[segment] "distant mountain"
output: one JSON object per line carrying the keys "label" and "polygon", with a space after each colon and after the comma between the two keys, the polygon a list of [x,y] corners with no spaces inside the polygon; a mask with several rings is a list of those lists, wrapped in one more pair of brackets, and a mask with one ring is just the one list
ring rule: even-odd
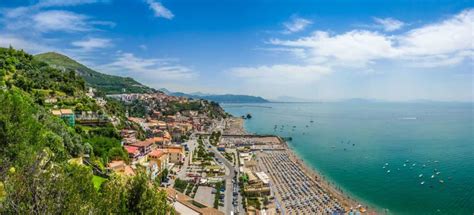
{"label": "distant mountain", "polygon": [[261,97],[256,96],[242,95],[238,95],[227,94],[223,95],[216,95],[200,96],[201,98],[221,103],[264,103],[269,102],[269,101]]}
{"label": "distant mountain", "polygon": [[315,102],[315,100],[301,98],[295,97],[285,96],[281,96],[274,99],[270,101],[275,102]]}
{"label": "distant mountain", "polygon": [[46,52],[48,53],[39,54],[34,56],[35,59],[45,62],[54,67],[65,70],[72,70],[84,78],[88,86],[98,89],[108,94],[120,93],[124,92],[131,93],[139,93],[152,92],[153,89],[142,84],[129,77],[123,77],[111,75],[100,73],[89,68],[66,56],[58,53],[52,52]]}
{"label": "distant mountain", "polygon": [[213,94],[209,94],[200,92],[193,92],[195,93],[190,93],[191,95],[202,96],[210,96]]}
{"label": "distant mountain", "polygon": [[347,99],[341,100],[341,102],[354,103],[368,103],[377,102],[381,102],[382,100],[366,98],[349,98],[351,99]]}
{"label": "distant mountain", "polygon": [[170,95],[172,92],[165,88],[161,88],[158,90],[168,95]]}
{"label": "distant mountain", "polygon": [[229,94],[219,95],[200,93],[201,92],[195,93],[188,93],[190,94],[179,92],[171,92],[168,90],[163,88],[159,90],[162,91],[170,95],[176,96],[185,97],[196,99],[203,99],[212,101],[220,103],[264,103],[269,102],[269,101],[261,97],[256,96],[242,95],[237,95]]}

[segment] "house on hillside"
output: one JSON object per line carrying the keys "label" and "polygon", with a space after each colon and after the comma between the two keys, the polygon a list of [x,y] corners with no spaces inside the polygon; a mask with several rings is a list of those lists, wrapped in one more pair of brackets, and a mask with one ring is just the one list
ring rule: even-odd
{"label": "house on hillside", "polygon": [[164,146],[163,150],[169,155],[169,162],[172,163],[176,164],[180,164],[184,163],[185,157],[185,151],[183,146],[179,145],[174,145],[172,146]]}
{"label": "house on hillside", "polygon": [[154,142],[153,138],[149,138],[151,139],[145,139],[147,140],[136,142],[129,145],[136,147],[137,147],[140,152],[141,155],[146,155],[150,153],[154,148],[156,148],[155,142]]}
{"label": "house on hillside", "polygon": [[158,168],[159,168],[159,172],[163,171],[163,170],[168,168],[169,160],[169,155],[162,149],[155,149],[149,154],[148,155],[148,161],[151,165],[151,163],[156,163]]}
{"label": "house on hillside", "polygon": [[107,169],[121,175],[130,176],[136,175],[134,170],[131,166],[126,164],[124,161],[120,160],[115,160],[117,161],[113,161],[107,164]]}
{"label": "house on hillside", "polygon": [[129,157],[132,161],[136,161],[140,159],[141,154],[139,148],[135,146],[131,146],[127,145],[128,146],[124,146],[124,147],[127,152]]}
{"label": "house on hillside", "polygon": [[54,115],[59,117],[65,121],[69,126],[74,127],[75,125],[75,116],[74,112],[70,109],[56,109],[58,110],[53,110],[50,112]]}

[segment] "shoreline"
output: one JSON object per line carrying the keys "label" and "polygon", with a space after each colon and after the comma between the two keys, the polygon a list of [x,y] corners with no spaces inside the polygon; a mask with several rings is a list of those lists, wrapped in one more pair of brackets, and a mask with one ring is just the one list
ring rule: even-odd
{"label": "shoreline", "polygon": [[[377,214],[377,212],[371,208],[368,207],[368,204],[363,204],[363,202],[351,196],[339,189],[334,184],[334,183],[322,176],[322,174],[316,169],[312,167],[308,164],[301,158],[297,154],[288,144],[281,136],[275,135],[278,138],[280,142],[284,147],[285,152],[289,154],[290,159],[294,161],[304,172],[308,176],[318,182],[319,182],[323,189],[336,199],[344,206],[346,210],[350,211],[351,207],[355,211],[359,211],[365,214]],[[245,135],[254,134],[247,131],[244,126],[245,120],[241,118],[237,117],[233,117],[231,123],[232,125],[230,133],[235,134]],[[357,208],[360,204],[360,210]]]}
{"label": "shoreline", "polygon": [[333,182],[327,179],[316,169],[312,167],[308,164],[301,158],[297,154],[288,144],[286,141],[282,140],[285,146],[286,151],[291,155],[291,159],[295,161],[305,172],[305,173],[313,178],[321,184],[325,190],[344,205],[349,211],[351,207],[355,210],[358,210],[359,205],[363,208],[361,212],[368,214],[376,214],[376,212],[368,208],[367,204],[363,204],[362,201],[357,200],[356,198],[351,196],[339,189],[337,187]]}

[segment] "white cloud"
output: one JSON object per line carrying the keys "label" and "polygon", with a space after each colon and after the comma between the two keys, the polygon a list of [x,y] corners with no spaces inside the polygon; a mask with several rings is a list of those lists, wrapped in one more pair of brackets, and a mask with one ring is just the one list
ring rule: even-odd
{"label": "white cloud", "polygon": [[232,75],[236,77],[248,80],[262,83],[279,84],[285,85],[286,84],[300,84],[314,81],[319,79],[323,75],[330,73],[330,69],[328,68],[316,65],[312,65],[302,66],[286,64],[279,64],[270,66],[246,67],[238,67],[230,69],[228,72]]}
{"label": "white cloud", "polygon": [[37,7],[42,7],[67,6],[74,6],[78,5],[96,3],[100,2],[104,2],[106,1],[98,0],[40,0],[36,6]]}
{"label": "white cloud", "polygon": [[392,18],[379,18],[375,17],[374,20],[377,24],[379,24],[384,30],[385,31],[389,32],[397,30],[402,28],[405,24],[405,23],[399,20]]}
{"label": "white cloud", "polygon": [[82,31],[86,31],[91,30],[91,26],[89,26],[86,22],[87,17],[86,16],[67,11],[57,10],[49,10],[51,11],[46,11],[38,13],[33,16],[34,26],[37,30],[44,32],[51,31],[63,31],[67,32]]}
{"label": "white cloud", "polygon": [[98,38],[90,38],[86,40],[76,41],[72,42],[72,45],[80,48],[87,51],[90,50],[103,48],[110,47],[112,44],[110,39]]}
{"label": "white cloud", "polygon": [[177,64],[176,60],[169,59],[149,58],[140,58],[131,53],[118,53],[117,59],[111,63],[99,66],[98,65],[99,71],[104,71],[110,74],[114,74],[130,76],[136,77],[142,81],[148,83],[164,81],[171,80],[183,80],[195,78],[196,74],[188,67]]}
{"label": "white cloud", "polygon": [[38,53],[49,51],[51,51],[51,47],[41,44],[36,41],[32,41],[12,35],[4,35],[0,34],[0,47],[7,47],[11,46],[16,49],[22,49],[28,52],[33,54]]}
{"label": "white cloud", "polygon": [[254,50],[258,50],[272,52],[283,52],[290,53],[295,56],[299,58],[305,58],[306,56],[306,54],[305,49],[301,48],[295,48],[277,47],[273,47],[269,48],[257,48]]}
{"label": "white cloud", "polygon": [[115,23],[107,21],[95,20],[85,15],[64,10],[50,9],[54,7],[59,7],[72,6],[89,3],[104,2],[97,0],[66,0],[62,1],[58,0],[45,0],[33,5],[13,8],[0,8],[0,24],[3,24],[8,31],[26,31],[30,34],[32,33],[54,31],[77,32],[96,30],[101,26],[115,27]]}
{"label": "white cloud", "polygon": [[313,22],[310,20],[293,16],[290,21],[283,23],[283,25],[285,28],[285,29],[284,33],[289,34],[301,31],[303,30]]}
{"label": "white cloud", "polygon": [[306,60],[315,63],[328,62],[333,61],[334,63],[355,66],[365,66],[374,60],[386,57],[393,56],[395,51],[392,47],[392,41],[387,37],[376,32],[354,30],[343,34],[331,36],[328,32],[318,31],[314,32],[311,36],[302,38],[295,40],[288,40],[284,41],[276,39],[271,39],[270,44],[286,47],[294,47],[305,48],[308,56],[309,56]]}
{"label": "white cloud", "polygon": [[235,92],[254,95],[257,94],[268,98],[272,98],[278,95],[289,95],[304,92],[304,94],[312,94],[308,91],[314,90],[314,84],[324,77],[331,73],[330,68],[317,65],[303,65],[281,64],[277,64],[275,65],[265,65],[254,67],[238,67],[229,69],[226,73],[232,82],[238,83],[237,89],[234,90]]}
{"label": "white cloud", "polygon": [[170,10],[163,6],[160,2],[153,0],[147,0],[148,6],[153,10],[156,17],[162,17],[167,19],[171,19],[175,16],[174,15]]}
{"label": "white cloud", "polygon": [[[405,71],[397,69],[407,69],[404,74],[409,75],[410,68],[422,71],[431,71],[433,67],[438,68],[434,71],[439,71],[439,67],[451,67],[446,69],[447,71],[470,60],[471,67],[474,54],[473,36],[474,10],[467,10],[438,22],[421,26],[410,30],[394,34],[359,29],[355,29],[341,33],[331,33],[327,31],[316,31],[306,36],[288,40],[277,39],[273,38],[266,42],[266,46],[258,50],[272,51],[280,55],[283,51],[297,57],[291,60],[289,64],[281,63],[256,66],[231,68],[228,72],[233,81],[238,81],[241,92],[272,96],[278,95],[284,92],[288,94],[299,93],[309,97],[314,96],[338,96],[343,98],[366,93],[367,88],[362,87],[360,91],[356,92],[343,86],[337,86],[339,78],[350,76],[351,80],[358,79],[362,82],[366,74],[378,74],[380,68],[389,71]],[[391,97],[384,93],[381,97]],[[352,70],[359,74],[351,74]],[[391,74],[396,78],[398,74]],[[280,59],[290,59],[278,57]]]}
{"label": "white cloud", "polygon": [[142,45],[139,45],[139,48],[145,51],[146,50],[149,48],[144,44],[140,44]]}
{"label": "white cloud", "polygon": [[411,30],[397,38],[399,44],[399,48],[406,54],[410,56],[440,55],[453,53],[466,50],[472,50],[474,47],[474,9],[464,11],[457,15],[449,19],[443,21],[439,23],[435,23]]}
{"label": "white cloud", "polygon": [[323,31],[316,31],[312,35],[293,40],[287,40],[271,39],[269,43],[280,48],[303,48],[306,53],[302,59],[305,63],[312,64],[322,64],[331,66],[365,67],[375,63],[379,60],[393,60],[406,62],[410,65],[415,66],[431,67],[443,65],[447,66],[457,64],[466,59],[472,58],[474,35],[473,37],[474,10],[466,10],[457,15],[443,21],[419,27],[398,35],[388,35],[373,31],[361,30],[354,30],[339,34],[333,34]]}

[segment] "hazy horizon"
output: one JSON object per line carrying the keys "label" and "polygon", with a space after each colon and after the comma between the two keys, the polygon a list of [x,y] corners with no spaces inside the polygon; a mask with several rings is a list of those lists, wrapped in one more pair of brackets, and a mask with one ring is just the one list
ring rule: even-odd
{"label": "hazy horizon", "polygon": [[12,46],[34,54],[53,51],[65,54],[99,72],[130,77],[155,89],[165,88],[173,92],[252,95],[274,100],[284,96],[314,101],[333,101],[357,98],[397,101],[431,100],[436,101],[474,101],[474,75],[473,70],[474,48],[474,2],[454,2],[425,1],[421,3],[364,1],[360,2],[330,1],[304,1],[296,3],[291,1],[240,1],[218,2],[213,1],[153,0],[126,2],[111,0],[38,0],[34,1],[5,1],[0,4],[0,46]]}

